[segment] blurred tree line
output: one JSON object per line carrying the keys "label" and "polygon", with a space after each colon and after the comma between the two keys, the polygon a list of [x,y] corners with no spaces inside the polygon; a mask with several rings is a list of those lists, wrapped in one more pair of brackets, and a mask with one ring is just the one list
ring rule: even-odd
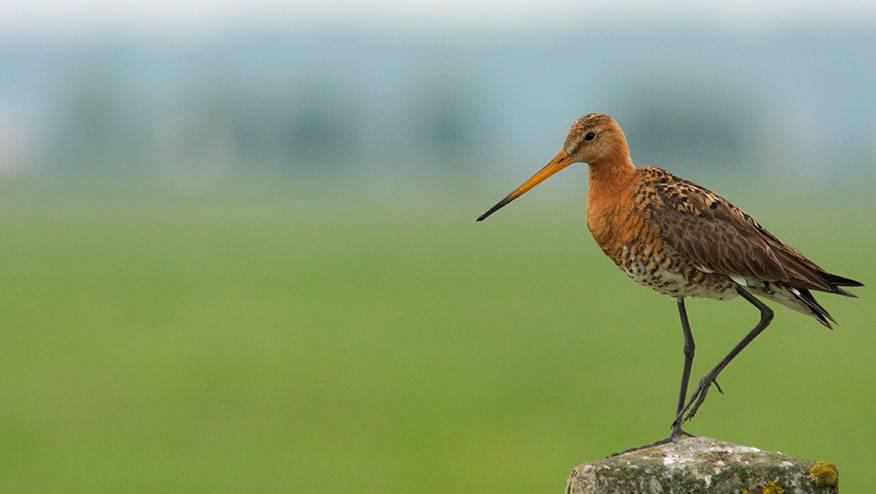
{"label": "blurred tree line", "polygon": [[[741,165],[781,155],[783,139],[818,138],[820,145],[808,148],[815,160],[832,154],[831,146],[866,143],[876,130],[873,120],[852,119],[862,125],[852,129],[844,123],[843,108],[858,113],[876,110],[873,96],[854,91],[876,81],[875,68],[853,68],[848,50],[862,50],[861,39],[834,38],[817,53],[837,71],[854,71],[856,80],[849,92],[820,85],[826,74],[806,71],[812,63],[787,56],[806,47],[766,38],[754,46],[696,33],[677,36],[654,34],[650,40],[619,34],[532,44],[518,40],[493,43],[389,40],[320,34],[227,40],[211,44],[166,48],[119,43],[82,47],[0,52],[0,67],[9,77],[0,87],[0,102],[16,100],[30,130],[42,168],[75,172],[229,174],[276,168],[321,175],[357,170],[408,168],[438,173],[465,172],[504,161],[547,155],[558,146],[569,123],[583,112],[602,111],[616,115],[631,137],[635,157],[646,161],[691,166]],[[598,73],[586,64],[569,63],[571,53],[584,44],[603,54]],[[872,164],[876,148],[871,142],[843,155],[847,161]],[[701,51],[691,51],[691,42],[699,42]],[[703,57],[704,53],[722,54],[720,58]]]}

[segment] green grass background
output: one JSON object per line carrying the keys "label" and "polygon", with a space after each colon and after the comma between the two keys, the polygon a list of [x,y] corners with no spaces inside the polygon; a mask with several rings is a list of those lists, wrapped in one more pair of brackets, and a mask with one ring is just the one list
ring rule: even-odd
{"label": "green grass background", "polygon": [[[572,466],[667,435],[682,361],[682,339],[674,302],[628,280],[596,247],[584,225],[581,194],[533,194],[479,225],[472,220],[505,191],[368,197],[337,191],[267,189],[242,193],[159,197],[126,193],[5,193],[0,250],[2,341],[0,348],[0,489],[4,492],[560,492]],[[802,315],[778,306],[774,324],[721,375],[725,396],[713,392],[688,431],[839,465],[843,491],[864,492],[876,482],[873,464],[876,429],[874,299],[867,286],[858,300],[819,296],[841,325],[833,333]],[[749,210],[779,235],[834,272],[873,284],[875,239],[872,200],[815,205],[807,199],[778,195]],[[758,320],[756,311],[742,301],[693,300],[687,304],[698,346],[694,382]],[[829,203],[836,191],[822,191],[818,197]]]}

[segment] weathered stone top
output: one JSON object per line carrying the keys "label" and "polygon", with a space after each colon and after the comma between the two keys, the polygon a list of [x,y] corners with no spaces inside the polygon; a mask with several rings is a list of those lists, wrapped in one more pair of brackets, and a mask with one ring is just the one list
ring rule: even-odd
{"label": "weathered stone top", "polygon": [[699,493],[722,494],[726,493],[749,494],[838,493],[838,474],[835,466],[827,462],[815,462],[796,459],[777,452],[771,452],[701,437],[695,437],[580,465],[573,470],[566,486],[566,494],[676,494]]}

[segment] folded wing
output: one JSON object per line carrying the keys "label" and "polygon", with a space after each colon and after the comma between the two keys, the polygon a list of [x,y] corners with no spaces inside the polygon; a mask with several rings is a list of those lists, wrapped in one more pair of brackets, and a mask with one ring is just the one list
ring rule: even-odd
{"label": "folded wing", "polygon": [[790,246],[782,242],[746,213],[718,195],[701,186],[674,176],[665,171],[650,167],[645,172],[653,175],[640,186],[648,188],[652,198],[642,206],[651,210],[649,216],[659,230],[662,240],[705,271],[724,274],[734,278],[751,279],[777,283],[791,288],[819,290],[849,296],[855,296],[839,287],[846,286],[861,286],[860,282],[828,273]]}

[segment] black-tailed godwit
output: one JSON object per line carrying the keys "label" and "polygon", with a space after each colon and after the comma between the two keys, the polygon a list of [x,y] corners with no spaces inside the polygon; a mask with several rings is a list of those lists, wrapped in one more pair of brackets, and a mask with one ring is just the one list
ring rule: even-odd
{"label": "black-tailed godwit", "polygon": [[[675,416],[669,437],[648,446],[666,443],[687,434],[681,424],[695,416],[713,383],[720,392],[716,378],[729,362],[766,328],[773,317],[773,311],[752,294],[759,295],[811,316],[829,328],[833,318],[814,298],[811,290],[855,297],[841,287],[862,286],[860,282],[829,273],[771,234],[749,215],[723,198],[701,186],[675,176],[659,167],[633,165],[625,135],[615,120],[608,115],[591,113],[581,118],[571,126],[562,149],[547,165],[477,219],[481,221],[553,174],[574,163],[583,162],[589,164],[589,183],[587,199],[587,225],[598,245],[633,280],[676,299],[684,337],[684,362]],[[686,402],[686,395],[695,346],[685,307],[684,297],[701,297],[728,300],[740,295],[759,310],[760,321],[700,382]]]}

